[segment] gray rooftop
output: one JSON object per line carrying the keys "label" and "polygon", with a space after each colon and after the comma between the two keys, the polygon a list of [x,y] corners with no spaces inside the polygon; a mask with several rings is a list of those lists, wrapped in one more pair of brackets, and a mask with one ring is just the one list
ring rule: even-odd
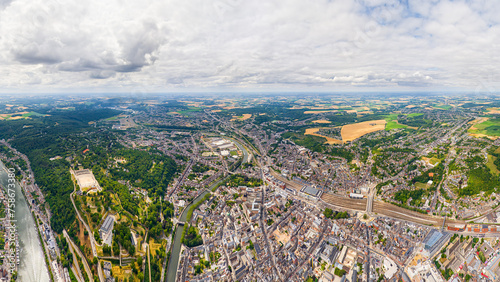
{"label": "gray rooftop", "polygon": [[113,223],[114,221],[113,217],[112,217],[108,215],[101,227],[100,230],[106,233],[110,231],[112,228]]}
{"label": "gray rooftop", "polygon": [[302,192],[303,192],[312,196],[318,197],[320,195],[321,191],[321,190],[314,188],[310,186],[305,186],[302,188]]}

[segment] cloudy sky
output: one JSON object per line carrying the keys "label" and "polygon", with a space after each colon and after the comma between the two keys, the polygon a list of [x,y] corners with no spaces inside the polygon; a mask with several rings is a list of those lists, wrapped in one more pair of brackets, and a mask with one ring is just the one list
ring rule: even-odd
{"label": "cloudy sky", "polygon": [[500,87],[500,1],[432,1],[349,0],[318,1],[272,0],[266,1],[225,0],[141,1],[87,0],[83,1],[61,0],[0,0],[0,92],[135,92],[247,90],[294,91],[321,90],[327,91],[434,90],[464,90],[497,91]]}

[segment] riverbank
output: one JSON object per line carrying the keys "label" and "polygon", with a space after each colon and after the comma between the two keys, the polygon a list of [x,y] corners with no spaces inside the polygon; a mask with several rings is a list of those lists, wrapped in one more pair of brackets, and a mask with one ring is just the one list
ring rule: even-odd
{"label": "riverbank", "polygon": [[[18,281],[36,282],[43,281],[50,281],[50,279],[44,253],[42,249],[41,243],[37,235],[38,231],[36,224],[21,187],[17,181],[15,183],[16,198],[15,217],[17,225],[19,237],[20,253],[20,263],[18,269]],[[2,161],[0,161],[0,182],[5,186],[8,182],[8,171]]]}

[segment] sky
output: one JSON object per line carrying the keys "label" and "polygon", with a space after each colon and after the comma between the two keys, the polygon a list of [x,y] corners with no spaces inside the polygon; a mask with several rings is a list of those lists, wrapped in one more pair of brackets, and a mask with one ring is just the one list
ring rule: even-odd
{"label": "sky", "polygon": [[442,1],[436,0],[418,1],[362,0],[357,1],[233,0],[136,1],[92,0],[0,0],[0,92],[12,93],[33,92],[123,92],[135,93],[198,91],[472,91],[489,93],[500,92],[500,0]]}

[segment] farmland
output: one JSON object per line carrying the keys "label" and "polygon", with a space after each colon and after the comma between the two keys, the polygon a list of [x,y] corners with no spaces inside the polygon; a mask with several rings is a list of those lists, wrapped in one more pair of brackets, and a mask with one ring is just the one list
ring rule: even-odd
{"label": "farmland", "polygon": [[35,112],[28,112],[24,111],[26,112],[20,112],[5,114],[0,114],[0,120],[8,120],[25,119],[30,118],[33,116],[46,116]]}
{"label": "farmland", "polygon": [[233,121],[237,121],[235,120],[242,121],[246,120],[250,118],[251,118],[252,114],[244,114],[241,116],[232,116],[234,117],[230,120]]}
{"label": "farmland", "polygon": [[476,122],[469,130],[468,132],[473,136],[478,137],[492,137],[496,139],[496,138],[500,136],[500,119],[498,118],[482,118]]}
{"label": "farmland", "polygon": [[321,137],[326,139],[327,141],[324,143],[331,144],[342,144],[342,141],[340,140],[325,136],[315,133],[321,129],[319,128],[309,128],[305,131],[304,135],[311,135]]}
{"label": "farmland", "polygon": [[325,120],[316,120],[312,121],[312,123],[323,124],[327,124],[331,123],[331,121]]}
{"label": "farmland", "polygon": [[374,120],[372,121],[368,121],[357,123],[352,124],[344,125],[341,130],[342,140],[343,142],[352,141],[366,134],[385,129],[387,122],[386,120]]}

